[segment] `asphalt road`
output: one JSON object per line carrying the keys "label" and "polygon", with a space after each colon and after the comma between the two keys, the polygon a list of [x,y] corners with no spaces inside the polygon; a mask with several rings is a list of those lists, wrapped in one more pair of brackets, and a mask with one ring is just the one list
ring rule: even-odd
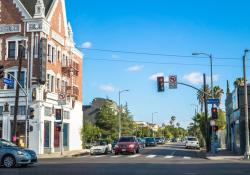
{"label": "asphalt road", "polygon": [[223,161],[213,161],[202,158],[202,155],[199,150],[188,150],[184,148],[184,145],[180,144],[170,144],[154,147],[150,147],[145,149],[138,154],[134,155],[120,155],[116,156],[112,154],[92,156],[89,155],[75,158],[51,159],[41,159],[38,164],[25,168],[18,168],[10,169],[0,168],[0,175],[225,175],[250,175],[250,162],[233,160],[231,161],[227,160]]}

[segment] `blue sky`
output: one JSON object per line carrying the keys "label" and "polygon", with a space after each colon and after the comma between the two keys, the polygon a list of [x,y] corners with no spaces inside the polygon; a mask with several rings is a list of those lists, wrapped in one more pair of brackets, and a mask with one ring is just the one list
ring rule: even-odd
{"label": "blue sky", "polygon": [[[226,90],[226,80],[230,81],[231,89],[233,89],[233,82],[235,78],[242,75],[241,57],[245,48],[250,48],[250,13],[248,13],[250,5],[250,1],[229,1],[223,0],[219,1],[213,0],[205,1],[195,0],[183,1],[177,0],[173,1],[167,0],[108,0],[104,1],[100,0],[76,0],[72,1],[66,1],[68,19],[71,23],[74,33],[75,42],[78,47],[82,46],[100,49],[119,50],[141,52],[186,55],[190,55],[194,52],[202,52],[211,53],[215,57],[214,62],[214,74],[215,84]],[[96,97],[108,97],[114,100],[118,101],[118,91],[124,89],[130,89],[130,92],[122,94],[122,104],[127,102],[135,120],[151,121],[151,113],[157,111],[154,121],[160,124],[169,121],[171,116],[175,115],[182,126],[186,127],[191,121],[195,107],[189,104],[198,104],[195,90],[180,85],[177,90],[170,90],[166,88],[165,93],[157,93],[156,88],[156,82],[150,79],[155,74],[162,73],[166,76],[173,74],[177,75],[179,81],[192,84],[197,87],[201,87],[202,72],[210,76],[209,60],[206,58],[196,58],[157,56],[115,53],[109,52],[101,52],[83,49],[84,56],[83,71],[83,99],[84,104],[88,104]],[[144,62],[175,63],[177,64],[149,64]],[[132,60],[137,62],[121,62],[116,60]],[[215,59],[217,58],[235,58],[233,59]]]}

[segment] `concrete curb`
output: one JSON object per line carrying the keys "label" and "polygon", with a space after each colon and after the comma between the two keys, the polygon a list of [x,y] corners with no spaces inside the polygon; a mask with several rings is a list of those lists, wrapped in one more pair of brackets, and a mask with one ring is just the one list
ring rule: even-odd
{"label": "concrete curb", "polygon": [[76,151],[68,152],[64,152],[63,156],[62,154],[61,156],[60,153],[54,153],[50,154],[38,155],[38,159],[52,159],[65,158],[78,157],[82,156],[87,155],[89,154],[89,150],[81,150],[83,151],[75,152]]}
{"label": "concrete curb", "polygon": [[242,156],[206,156],[206,159],[211,160],[244,160],[244,157]]}

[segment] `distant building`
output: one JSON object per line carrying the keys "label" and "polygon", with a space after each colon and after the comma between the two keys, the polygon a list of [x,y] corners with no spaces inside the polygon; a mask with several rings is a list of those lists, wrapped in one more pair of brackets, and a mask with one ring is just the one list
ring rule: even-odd
{"label": "distant building", "polygon": [[[244,86],[236,87],[231,93],[228,88],[225,104],[226,106],[227,127],[227,148],[233,152],[238,153],[244,154],[245,150],[245,122],[244,101]],[[250,99],[250,85],[248,85],[248,99]],[[249,114],[250,112],[250,104],[249,102],[248,106]]]}
{"label": "distant building", "polygon": [[117,111],[118,109],[118,107],[115,101],[109,99],[101,98],[95,98],[90,105],[84,105],[83,108],[83,120],[86,121],[90,121],[92,123],[96,123],[96,117],[102,106],[104,106],[106,104],[110,104],[114,111]]}
{"label": "distant building", "polygon": [[143,121],[135,121],[135,124],[139,127],[145,128],[148,127],[148,123]]}

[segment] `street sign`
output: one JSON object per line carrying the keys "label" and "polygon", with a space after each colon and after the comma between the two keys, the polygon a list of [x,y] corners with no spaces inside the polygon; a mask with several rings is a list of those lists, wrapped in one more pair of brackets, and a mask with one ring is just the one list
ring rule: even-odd
{"label": "street sign", "polygon": [[213,98],[209,98],[208,100],[207,98],[207,103],[210,104],[214,104],[219,105],[220,104],[220,100],[218,98],[214,98],[213,100]]}
{"label": "street sign", "polygon": [[14,81],[12,79],[4,78],[3,81],[4,84],[9,85],[13,85]]}
{"label": "street sign", "polygon": [[177,89],[177,76],[175,75],[170,75],[169,78],[169,89]]}
{"label": "street sign", "polygon": [[58,105],[66,105],[66,97],[64,93],[59,93],[58,96]]}

